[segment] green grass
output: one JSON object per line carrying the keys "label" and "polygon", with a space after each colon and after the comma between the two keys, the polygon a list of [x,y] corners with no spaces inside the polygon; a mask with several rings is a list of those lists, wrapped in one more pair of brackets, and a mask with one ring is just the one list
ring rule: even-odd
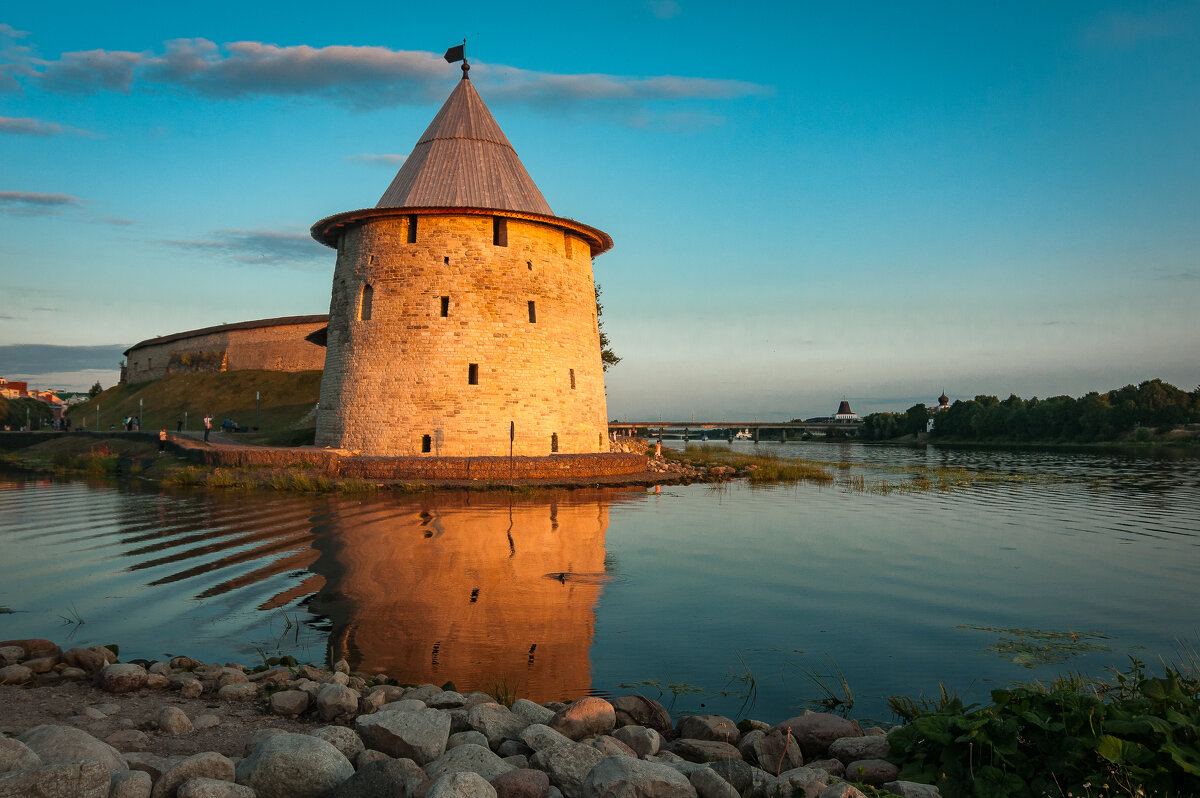
{"label": "green grass", "polygon": [[808,481],[820,484],[832,484],[835,478],[824,466],[807,461],[783,458],[771,453],[747,454],[733,451],[725,447],[710,445],[689,445],[682,451],[663,448],[663,456],[672,460],[710,468],[717,466],[728,466],[740,471],[748,469],[747,478],[752,484],[794,483]]}
{"label": "green grass", "polygon": [[96,430],[98,405],[100,429],[106,432],[110,425],[120,430],[123,418],[138,415],[140,399],[143,408],[142,431],[154,431],[165,427],[173,434],[178,420],[187,412],[187,430],[201,430],[205,413],[212,413],[215,427],[227,416],[245,428],[255,425],[255,393],[259,392],[259,427],[261,435],[297,435],[297,427],[312,425],[311,414],[319,398],[321,372],[230,371],[218,373],[179,373],[149,382],[113,386],[87,402],[72,409],[69,414],[76,428]]}

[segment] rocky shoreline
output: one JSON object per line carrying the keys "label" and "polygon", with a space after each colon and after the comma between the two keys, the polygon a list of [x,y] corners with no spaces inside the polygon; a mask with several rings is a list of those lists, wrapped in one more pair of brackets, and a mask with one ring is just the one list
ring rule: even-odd
{"label": "rocky shoreline", "polygon": [[870,795],[938,796],[936,787],[897,780],[898,768],[888,761],[888,732],[831,714],[810,712],[775,724],[710,715],[673,718],[658,701],[635,695],[539,705],[522,698],[503,703],[483,692],[458,693],[452,685],[402,685],[381,674],[352,673],[343,660],[328,669],[273,658],[258,666],[207,664],[180,655],[167,662],[121,662],[109,647],[62,648],[47,639],[0,640],[0,798],[375,798],[588,798],[593,795],[656,798],[721,798],[787,796],[842,798]]}

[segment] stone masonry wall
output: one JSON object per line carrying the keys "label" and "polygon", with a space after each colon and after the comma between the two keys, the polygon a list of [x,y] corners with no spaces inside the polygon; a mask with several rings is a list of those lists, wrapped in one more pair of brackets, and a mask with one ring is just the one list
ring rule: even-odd
{"label": "stone masonry wall", "polygon": [[[493,245],[493,216],[419,215],[415,243],[408,243],[409,217],[373,218],[347,230],[341,240],[332,289],[328,342],[317,427],[317,443],[379,456],[456,456],[509,455],[510,421],[515,427],[514,455],[549,456],[556,435],[559,453],[607,452],[606,409],[589,245],[558,227],[507,217],[507,246]],[[370,286],[370,317],[364,319],[364,286]],[[477,364],[479,384],[469,384],[470,364]],[[530,301],[535,303],[536,322],[529,319]],[[423,452],[423,436],[429,436],[430,452]],[[442,297],[448,297],[446,315],[442,316]]]}
{"label": "stone masonry wall", "polygon": [[[161,378],[172,372],[193,370],[210,371],[227,371],[256,369],[288,372],[323,369],[325,349],[303,339],[309,334],[323,327],[324,323],[305,323],[220,331],[174,340],[161,344],[148,344],[129,351],[124,382],[135,383]],[[171,362],[172,354],[196,354],[218,353],[215,361],[197,369]]]}

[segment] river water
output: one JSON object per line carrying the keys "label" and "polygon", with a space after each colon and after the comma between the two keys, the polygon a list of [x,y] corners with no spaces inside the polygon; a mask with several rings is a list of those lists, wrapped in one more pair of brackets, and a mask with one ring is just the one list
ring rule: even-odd
{"label": "river water", "polygon": [[[630,490],[553,491],[522,494],[467,492],[317,496],[168,489],[140,482],[94,483],[0,473],[0,609],[0,639],[42,635],[68,646],[119,642],[125,659],[185,653],[204,660],[256,664],[265,656],[289,653],[309,662],[345,656],[354,666],[415,682],[453,680],[460,690],[508,688],[537,701],[641,691],[682,712],[712,712],[778,721],[824,698],[853,699],[852,716],[888,721],[887,696],[937,693],[939,682],[976,701],[998,686],[1074,671],[1092,674],[1139,659],[1175,658],[1200,641],[1200,461],[1194,455],[911,449],[852,444],[762,443],[757,450],[833,463],[834,483],[755,488],[743,482]],[[923,475],[935,477],[933,488],[896,489]]]}

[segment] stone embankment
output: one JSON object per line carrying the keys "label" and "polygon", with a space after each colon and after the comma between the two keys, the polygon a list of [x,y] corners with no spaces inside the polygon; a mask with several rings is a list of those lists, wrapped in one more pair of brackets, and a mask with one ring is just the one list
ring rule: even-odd
{"label": "stone embankment", "polygon": [[[180,655],[167,662],[122,662],[106,647],[63,649],[47,640],[0,641],[0,757],[0,798],[373,798],[380,795],[420,798],[580,798],[602,796],[641,798],[720,798],[787,796],[851,798],[864,795],[850,781],[878,786],[900,796],[938,796],[935,787],[897,780],[897,767],[887,761],[888,734],[835,715],[810,712],[775,725],[712,715],[672,718],[659,702],[636,695],[540,705],[520,698],[508,706],[482,692],[458,693],[450,685],[401,686],[384,676],[355,673],[341,660],[330,670],[284,661],[256,666],[205,664]],[[74,707],[50,709],[58,723],[44,723],[20,710],[25,705],[47,706],[47,700],[21,701],[29,693],[58,690],[74,686]],[[87,730],[118,728],[100,738]],[[224,737],[210,736],[224,722]]]}
{"label": "stone embankment", "polygon": [[758,467],[750,465],[740,469],[725,465],[706,466],[685,461],[670,460],[654,456],[654,444],[646,439],[620,439],[610,445],[610,452],[648,455],[648,470],[654,473],[671,475],[674,479],[669,481],[692,482],[718,482],[747,477]]}

